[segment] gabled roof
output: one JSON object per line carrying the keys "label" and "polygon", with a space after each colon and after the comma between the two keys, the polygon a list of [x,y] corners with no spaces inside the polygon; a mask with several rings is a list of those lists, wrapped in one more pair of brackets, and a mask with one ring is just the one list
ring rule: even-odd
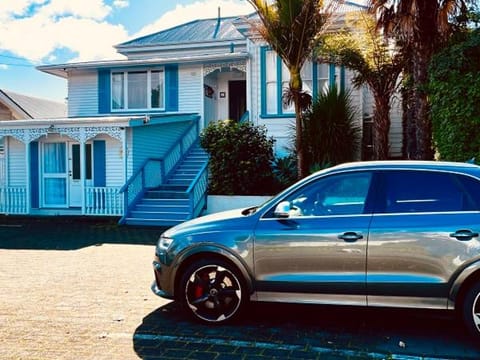
{"label": "gabled roof", "polygon": [[4,104],[17,117],[23,119],[32,119],[55,118],[65,117],[67,113],[67,108],[66,104],[49,100],[39,98],[16,93],[11,91],[0,89],[0,102]]}
{"label": "gabled roof", "polygon": [[214,41],[219,41],[240,40],[245,38],[236,28],[234,22],[239,17],[224,17],[226,18],[202,19],[193,21],[168,29],[149,35],[128,41],[114,47],[118,49],[141,46],[157,46],[173,44],[209,42]]}

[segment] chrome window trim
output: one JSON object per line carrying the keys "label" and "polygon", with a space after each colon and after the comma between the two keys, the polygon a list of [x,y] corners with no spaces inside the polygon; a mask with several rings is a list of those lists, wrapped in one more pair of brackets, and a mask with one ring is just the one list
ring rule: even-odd
{"label": "chrome window trim", "polygon": [[303,216],[292,216],[287,218],[269,217],[262,217],[261,216],[260,221],[270,221],[272,220],[277,221],[281,220],[285,221],[292,220],[313,219],[317,219],[326,218],[330,219],[335,218],[342,218],[363,217],[370,217],[375,214],[369,213],[365,214],[361,214],[343,215],[327,215],[309,216],[311,215]]}

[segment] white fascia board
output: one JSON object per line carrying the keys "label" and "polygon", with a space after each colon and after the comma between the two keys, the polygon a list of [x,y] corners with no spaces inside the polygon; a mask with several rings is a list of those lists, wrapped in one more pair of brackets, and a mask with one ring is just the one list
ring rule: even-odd
{"label": "white fascia board", "polygon": [[137,59],[133,60],[121,60],[97,61],[78,63],[70,63],[54,65],[48,65],[38,66],[37,69],[43,72],[58,76],[65,78],[68,78],[68,71],[79,69],[90,70],[105,68],[119,68],[131,66],[143,66],[169,64],[185,64],[206,63],[222,61],[245,60],[249,58],[249,53],[244,52],[233,53],[206,55],[184,56],[164,58]]}
{"label": "white fascia board", "polygon": [[95,124],[95,126],[121,126],[128,127],[131,120],[136,119],[146,119],[145,116],[114,116],[110,117],[98,117],[76,118],[65,118],[43,119],[9,120],[11,121],[0,121],[0,129],[36,128],[40,128],[52,126],[71,126],[82,127],[83,125],[88,126]]}
{"label": "white fascia board", "polygon": [[217,49],[223,47],[229,49],[233,43],[234,47],[239,46],[246,46],[246,39],[240,39],[238,40],[230,40],[206,42],[191,42],[182,44],[176,43],[170,43],[159,45],[146,45],[130,46],[122,47],[118,46],[117,49],[121,54],[128,54],[138,52],[156,52],[176,50],[183,51],[186,49]]}

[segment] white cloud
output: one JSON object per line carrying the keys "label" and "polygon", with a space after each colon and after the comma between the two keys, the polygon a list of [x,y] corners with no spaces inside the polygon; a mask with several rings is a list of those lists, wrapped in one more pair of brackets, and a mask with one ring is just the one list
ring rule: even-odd
{"label": "white cloud", "polygon": [[[122,25],[113,25],[104,20],[113,9],[101,0],[52,0],[48,2],[44,0],[0,0],[0,49],[9,51],[17,56],[24,57],[35,63],[41,63],[52,59],[56,50],[65,49],[79,56],[74,61],[94,60],[119,57],[112,45],[122,42],[128,37],[127,32]],[[7,7],[12,4],[12,8]]]}
{"label": "white cloud", "polygon": [[113,5],[117,8],[125,8],[129,6],[129,1],[127,0],[114,0]]}
{"label": "white cloud", "polygon": [[[244,15],[253,12],[253,8],[244,0],[198,0],[188,5],[177,5],[174,10],[167,12],[154,23],[144,27],[141,31],[133,36],[129,36],[124,26],[112,24],[108,22],[114,10],[130,6],[128,0],[116,0],[108,2],[111,6],[107,5],[108,0],[0,0],[0,49],[11,53],[19,57],[23,57],[36,64],[70,61],[83,61],[107,59],[113,59],[121,57],[112,47],[129,39],[155,32],[190,21],[201,18],[216,18],[219,6],[221,10],[221,16],[229,16]],[[74,54],[75,58],[66,60],[59,55],[63,52]]]}
{"label": "white cloud", "polygon": [[9,68],[9,66],[5,64],[1,64],[0,62],[0,70],[8,70]]}
{"label": "white cloud", "polygon": [[200,0],[188,5],[177,5],[174,10],[172,10],[166,13],[155,22],[146,26],[133,36],[130,38],[134,38],[154,33],[178,25],[198,19],[215,18],[218,16],[218,8],[220,7],[221,16],[224,17],[250,14],[254,11],[253,7],[245,0]]}
{"label": "white cloud", "polygon": [[0,20],[7,19],[14,15],[17,16],[21,16],[26,15],[27,11],[28,11],[29,7],[40,4],[45,2],[45,0],[2,0],[0,3]]}

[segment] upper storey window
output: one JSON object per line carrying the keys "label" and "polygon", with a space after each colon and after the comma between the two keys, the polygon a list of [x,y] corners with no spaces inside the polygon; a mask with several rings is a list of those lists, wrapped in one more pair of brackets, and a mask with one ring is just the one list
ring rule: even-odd
{"label": "upper storey window", "polygon": [[[294,108],[293,104],[285,104],[283,100],[283,95],[289,86],[290,76],[289,70],[278,55],[268,47],[261,48],[261,104],[262,116],[267,117],[290,116],[294,115]],[[315,99],[320,93],[326,93],[330,87],[336,84],[339,89],[344,88],[345,76],[345,70],[343,67],[337,68],[334,64],[320,63],[310,61],[306,61],[301,70],[302,84],[303,90],[310,94]]]}
{"label": "upper storey window", "polygon": [[142,70],[114,72],[111,73],[111,106],[112,110],[146,110],[148,109],[165,110],[165,77],[163,69],[156,69],[154,70]]}

